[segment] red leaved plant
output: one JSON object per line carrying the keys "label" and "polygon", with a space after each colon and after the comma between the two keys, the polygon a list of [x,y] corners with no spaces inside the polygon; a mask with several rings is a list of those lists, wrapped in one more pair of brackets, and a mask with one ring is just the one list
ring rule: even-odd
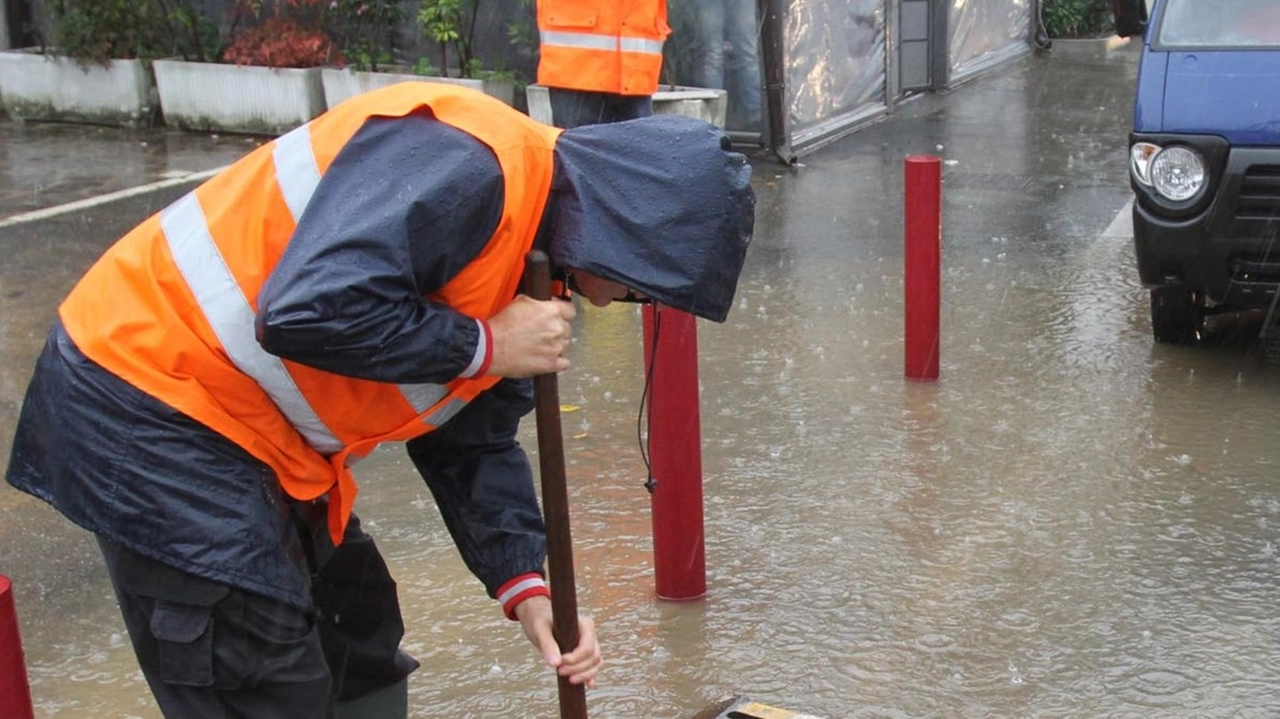
{"label": "red leaved plant", "polygon": [[340,50],[324,30],[320,8],[326,0],[276,0],[272,16],[264,18],[264,0],[237,0],[233,27],[245,18],[251,18],[252,25],[233,31],[231,42],[222,55],[223,61],[236,64],[288,68],[304,68],[344,64],[345,60]]}

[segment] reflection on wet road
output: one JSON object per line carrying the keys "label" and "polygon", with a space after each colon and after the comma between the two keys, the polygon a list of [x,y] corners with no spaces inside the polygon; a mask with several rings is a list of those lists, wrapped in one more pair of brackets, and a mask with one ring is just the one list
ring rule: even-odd
{"label": "reflection on wet road", "polygon": [[[1253,318],[1222,319],[1201,348],[1153,346],[1129,246],[1124,144],[1134,68],[1131,56],[1087,66],[1038,56],[939,98],[930,98],[805,160],[802,169],[757,165],[758,231],[734,310],[725,325],[699,324],[709,595],[689,603],[663,603],[653,597],[651,528],[635,423],[641,388],[640,318],[634,307],[582,308],[573,351],[574,369],[560,379],[571,487],[580,606],[597,619],[609,666],[588,701],[593,717],[683,717],[734,693],[825,717],[1235,717],[1280,715],[1280,622],[1273,607],[1280,585],[1280,446],[1271,434],[1280,415],[1280,369],[1265,361]],[[401,588],[409,648],[424,664],[410,682],[415,717],[555,717],[555,683],[458,559],[427,492],[398,447],[388,447],[359,466],[361,516],[387,555]],[[4,488],[0,493],[0,568],[14,576],[34,687],[42,717],[157,717],[124,637],[103,573],[87,539],[37,503]],[[941,380],[927,385],[902,380],[901,159],[925,151],[945,159]],[[38,255],[0,267],[0,405],[4,452],[30,362],[56,299],[75,275],[69,268],[40,283]],[[8,258],[47,248],[74,267],[92,256],[8,227],[0,236]],[[26,229],[71,238],[67,226]],[[523,444],[536,452],[530,421]]]}

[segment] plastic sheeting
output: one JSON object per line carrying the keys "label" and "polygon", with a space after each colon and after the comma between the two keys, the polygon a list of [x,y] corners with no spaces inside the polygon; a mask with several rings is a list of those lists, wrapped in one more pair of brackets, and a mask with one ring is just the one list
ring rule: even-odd
{"label": "plastic sheeting", "polygon": [[[884,112],[894,99],[887,95],[896,84],[888,74],[895,71],[886,54],[896,51],[897,43],[889,35],[891,25],[885,21],[899,0],[786,0],[784,20],[785,67],[788,143],[792,150],[800,150]],[[949,83],[953,83],[1017,55],[1030,52],[1034,0],[940,0],[948,12]]]}
{"label": "plastic sheeting", "polygon": [[884,108],[887,87],[885,0],[790,0],[786,6],[784,33],[788,120],[792,146],[796,147]]}
{"label": "plastic sheeting", "polygon": [[955,82],[1011,57],[1031,50],[1030,37],[1032,22],[1033,0],[951,0],[949,23],[951,29],[950,46],[950,81]]}

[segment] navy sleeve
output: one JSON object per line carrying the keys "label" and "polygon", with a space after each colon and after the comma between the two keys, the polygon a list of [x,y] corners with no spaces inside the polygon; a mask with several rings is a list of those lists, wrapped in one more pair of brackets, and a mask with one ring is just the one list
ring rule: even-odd
{"label": "navy sleeve", "polygon": [[260,291],[256,328],[260,344],[270,353],[331,372],[378,381],[409,383],[450,381],[467,368],[475,355],[481,329],[475,320],[423,298],[455,277],[487,244],[500,219],[504,199],[502,170],[491,150],[475,138],[424,114],[405,118],[371,118],[343,148],[321,180],[282,257]]}
{"label": "navy sleeve", "polygon": [[545,560],[545,533],[527,454],[515,439],[520,418],[533,408],[532,380],[505,379],[480,395],[443,427],[407,443],[408,453],[433,494],[444,521],[469,569],[483,582],[490,596],[496,598],[498,588],[511,578],[528,573],[542,573]]}

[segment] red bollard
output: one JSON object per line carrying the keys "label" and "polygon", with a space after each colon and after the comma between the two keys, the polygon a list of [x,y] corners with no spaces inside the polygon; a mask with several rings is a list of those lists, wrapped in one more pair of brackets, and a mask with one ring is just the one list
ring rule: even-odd
{"label": "red bollard", "polygon": [[935,381],[939,375],[940,330],[940,253],[941,231],[941,160],[935,156],[908,156],[905,161],[905,252],[904,259],[905,375],[908,380]]}
{"label": "red bollard", "polygon": [[690,600],[702,597],[706,590],[696,317],[671,308],[646,305],[643,312],[644,322],[645,369],[650,375],[648,405],[651,474],[656,483],[652,489],[652,515],[657,597],[667,600]]}
{"label": "red bollard", "polygon": [[8,577],[0,574],[0,717],[7,719],[34,719],[34,712],[19,631],[15,606],[12,593],[12,583]]}

